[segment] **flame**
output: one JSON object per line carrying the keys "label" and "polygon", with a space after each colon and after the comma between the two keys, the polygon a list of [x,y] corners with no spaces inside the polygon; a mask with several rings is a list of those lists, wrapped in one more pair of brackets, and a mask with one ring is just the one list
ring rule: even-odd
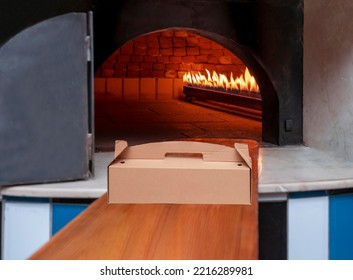
{"label": "flame", "polygon": [[193,74],[190,72],[184,74],[183,78],[183,82],[188,84],[195,85],[201,87],[208,87],[218,89],[222,89],[228,91],[242,91],[255,92],[260,93],[259,87],[254,77],[249,72],[248,68],[246,68],[244,73],[234,79],[232,72],[229,79],[225,74],[219,74],[213,71],[212,76],[209,70],[205,69],[207,75],[206,76],[198,72],[197,74]]}

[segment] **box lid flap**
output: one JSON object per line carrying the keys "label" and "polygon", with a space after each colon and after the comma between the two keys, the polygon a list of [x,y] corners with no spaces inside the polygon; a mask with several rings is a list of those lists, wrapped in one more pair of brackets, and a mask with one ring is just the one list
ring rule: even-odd
{"label": "box lid flap", "polygon": [[242,143],[234,143],[234,146],[237,151],[247,164],[250,169],[252,168],[252,161],[249,153],[248,144]]}

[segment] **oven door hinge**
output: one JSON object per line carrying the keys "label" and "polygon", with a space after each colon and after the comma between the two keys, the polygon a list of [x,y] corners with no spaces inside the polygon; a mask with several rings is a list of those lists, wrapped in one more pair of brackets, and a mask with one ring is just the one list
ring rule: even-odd
{"label": "oven door hinge", "polygon": [[86,58],[88,62],[91,62],[92,60],[92,39],[90,35],[87,35],[85,38],[85,42],[86,54]]}
{"label": "oven door hinge", "polygon": [[87,24],[86,35],[85,39],[86,55],[87,61],[93,63],[93,15],[92,11],[91,11],[87,13]]}
{"label": "oven door hinge", "polygon": [[87,145],[88,159],[91,160],[92,160],[93,156],[93,135],[92,133],[88,133],[87,136]]}

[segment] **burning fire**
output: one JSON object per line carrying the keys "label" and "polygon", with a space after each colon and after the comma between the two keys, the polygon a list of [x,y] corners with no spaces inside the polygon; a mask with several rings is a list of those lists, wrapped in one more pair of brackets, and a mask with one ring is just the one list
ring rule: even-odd
{"label": "burning fire", "polygon": [[228,91],[242,91],[255,92],[259,93],[259,87],[256,82],[255,78],[249,72],[248,68],[246,68],[244,75],[242,74],[238,77],[234,78],[232,72],[229,79],[225,74],[217,74],[214,70],[212,74],[206,68],[207,77],[199,72],[197,74],[193,74],[190,72],[184,74],[183,79],[184,83],[201,87],[205,87],[217,89],[222,89]]}

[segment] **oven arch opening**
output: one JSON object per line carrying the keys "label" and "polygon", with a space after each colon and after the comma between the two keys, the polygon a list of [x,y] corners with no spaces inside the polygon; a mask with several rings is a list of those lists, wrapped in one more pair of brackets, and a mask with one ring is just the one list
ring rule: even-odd
{"label": "oven arch opening", "polygon": [[[146,75],[147,70],[141,75],[134,76],[132,72],[145,71],[139,64],[145,63],[144,59],[136,56],[134,61],[131,60],[131,56],[137,55],[131,50],[129,53],[128,46],[132,47],[134,41],[138,47],[146,49],[139,50],[138,55],[145,56],[165,57],[169,55],[175,59],[173,52],[169,54],[165,52],[161,53],[152,51],[147,45],[148,38],[166,33],[166,37],[170,36],[171,45],[162,47],[180,50],[184,50],[185,54],[181,56],[179,61],[184,61],[183,65],[196,64],[195,61],[187,60],[195,56],[187,52],[188,44],[180,45],[188,34],[195,37],[191,39],[189,36],[190,41],[196,37],[204,38],[206,42],[211,42],[221,47],[236,58],[243,63],[243,67],[247,67],[255,78],[260,88],[262,99],[262,135],[260,141],[262,141],[274,144],[278,144],[279,132],[279,103],[277,95],[273,85],[266,72],[257,60],[250,50],[223,36],[207,31],[189,28],[167,28],[152,31],[135,36],[121,44],[113,52],[107,52],[105,56],[106,60],[102,63],[96,62],[96,77],[117,77],[122,78],[153,77],[152,69],[149,69],[151,73]],[[210,66],[207,62],[199,62],[198,64],[205,67]],[[179,45],[174,46],[172,41],[178,41],[174,39],[179,39]],[[181,78],[179,70],[177,74],[169,77],[174,77]],[[107,82],[101,79],[98,83],[103,83],[105,87]],[[168,32],[174,34],[178,33],[179,38],[174,35],[168,35]],[[198,52],[196,56],[201,56],[201,52]],[[157,41],[160,45],[161,36]],[[131,65],[130,71],[127,64]],[[125,62],[125,68],[121,66]],[[196,66],[194,70],[200,69]],[[192,49],[192,44],[188,46]],[[130,60],[126,59],[130,55]],[[186,70],[185,66],[182,70]]]}

